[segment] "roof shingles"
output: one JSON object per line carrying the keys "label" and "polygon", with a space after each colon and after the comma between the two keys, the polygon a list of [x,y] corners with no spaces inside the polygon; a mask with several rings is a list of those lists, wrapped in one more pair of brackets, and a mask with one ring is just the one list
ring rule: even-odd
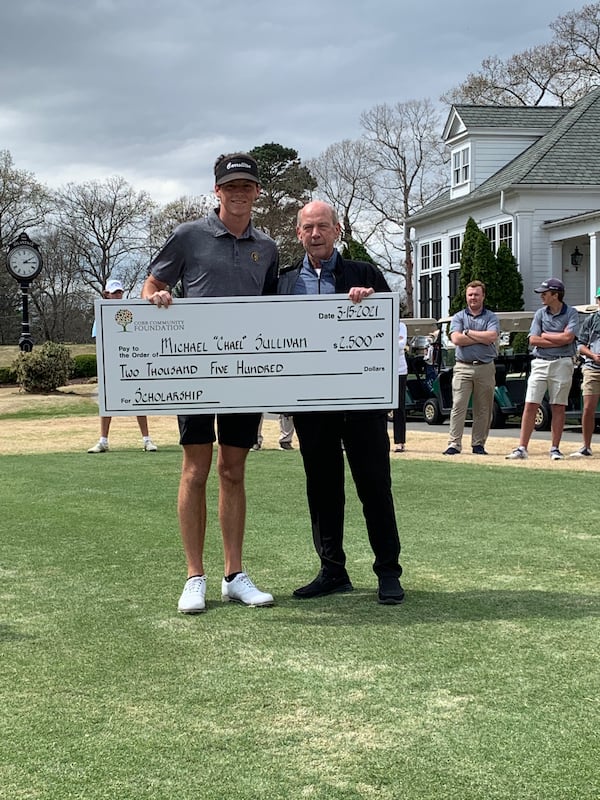
{"label": "roof shingles", "polygon": [[[587,95],[570,109],[548,108],[547,121],[552,119],[552,112],[558,112],[548,131],[532,145],[467,195],[455,200],[450,200],[450,190],[445,192],[411,217],[417,217],[449,207],[457,208],[461,203],[483,200],[487,196],[516,185],[581,185],[600,186],[600,87]],[[502,107],[497,113],[498,107],[457,106],[456,109],[465,123],[475,126],[488,125],[495,117],[494,127],[524,127],[527,117],[531,126],[535,115],[527,112],[541,112],[541,108]]]}

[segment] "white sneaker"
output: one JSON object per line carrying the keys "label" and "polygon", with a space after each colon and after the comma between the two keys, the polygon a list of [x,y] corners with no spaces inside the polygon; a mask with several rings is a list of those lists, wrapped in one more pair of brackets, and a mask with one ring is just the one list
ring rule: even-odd
{"label": "white sneaker", "polygon": [[205,597],[206,593],[206,575],[190,577],[186,582],[178,603],[178,612],[185,614],[195,614],[204,612],[206,609]]}
{"label": "white sneaker", "polygon": [[511,460],[517,460],[519,459],[524,460],[528,458],[528,453],[526,448],[522,447],[516,447],[512,452],[508,454],[505,458]]}
{"label": "white sneaker", "polygon": [[108,444],[105,444],[100,441],[98,441],[96,445],[88,449],[87,453],[99,453],[108,452],[109,448]]}
{"label": "white sneaker", "polygon": [[569,458],[577,458],[592,457],[592,449],[582,446],[579,450],[575,452],[570,454]]}
{"label": "white sneaker", "polygon": [[551,460],[560,460],[564,459],[564,456],[558,447],[552,447],[550,451],[550,456]]}
{"label": "white sneaker", "polygon": [[147,452],[155,452],[159,449],[158,448],[153,442],[151,439],[146,440],[143,445],[143,450]]}
{"label": "white sneaker", "polygon": [[272,595],[261,591],[255,586],[253,582],[246,573],[242,572],[237,575],[232,581],[228,582],[223,577],[222,584],[222,602],[234,601],[241,603],[250,607],[265,606],[273,605],[274,599]]}

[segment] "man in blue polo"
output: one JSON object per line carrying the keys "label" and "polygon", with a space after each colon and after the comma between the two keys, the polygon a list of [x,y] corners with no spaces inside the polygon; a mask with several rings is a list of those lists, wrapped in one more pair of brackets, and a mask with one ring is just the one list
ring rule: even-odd
{"label": "man in blue polo", "polygon": [[469,401],[473,396],[472,407],[473,419],[471,436],[472,452],[476,455],[487,455],[485,445],[490,429],[494,401],[496,343],[500,332],[498,316],[484,306],[485,294],[485,285],[476,279],[466,286],[466,307],[453,315],[450,325],[450,339],[456,347],[456,359],[452,379],[452,405],[448,446],[443,455],[458,455],[462,448],[462,438]]}
{"label": "man in blue polo", "polygon": [[537,310],[533,318],[529,334],[529,344],[533,349],[533,358],[527,386],[524,411],[522,415],[519,446],[505,457],[516,461],[528,458],[528,444],[534,429],[536,413],[547,390],[552,413],[551,429],[552,441],[550,457],[553,461],[565,458],[559,448],[565,421],[565,416],[572,379],[579,323],[577,311],[563,302],[565,287],[560,279],[550,278],[533,291],[541,296],[542,307]]}

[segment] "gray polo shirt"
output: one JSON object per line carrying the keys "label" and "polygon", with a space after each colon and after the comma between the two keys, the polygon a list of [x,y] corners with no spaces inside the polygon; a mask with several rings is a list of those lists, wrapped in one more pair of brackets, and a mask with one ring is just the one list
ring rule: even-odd
{"label": "gray polo shirt", "polygon": [[[579,345],[583,345],[596,354],[600,354],[600,310],[585,318],[577,339]],[[600,365],[596,363],[587,356],[584,356],[584,362],[583,369],[593,369],[600,372]]]}
{"label": "gray polo shirt", "polygon": [[174,231],[150,264],[148,271],[156,279],[172,287],[182,280],[183,297],[249,296],[276,293],[278,266],[278,254],[275,242],[269,237],[250,224],[242,236],[238,238],[225,227],[214,209],[207,217],[179,225]]}
{"label": "gray polo shirt", "polygon": [[[465,330],[482,331],[494,330],[499,336],[500,332],[499,320],[495,313],[484,307],[479,315],[473,315],[467,307],[453,315],[450,325],[450,333],[457,332],[461,333]],[[456,346],[456,360],[469,362],[478,361],[484,363],[488,363],[494,360],[497,355],[497,348],[495,343],[490,344],[474,343],[469,346]]]}
{"label": "gray polo shirt", "polygon": [[579,318],[576,309],[562,302],[562,306],[558,313],[553,314],[547,306],[540,307],[535,313],[529,332],[529,336],[535,335],[540,336],[543,332],[550,333],[561,333],[567,329],[575,335],[575,339],[569,344],[557,347],[548,347],[544,348],[534,347],[533,351],[534,357],[546,360],[554,360],[558,358],[575,356],[576,350],[576,339],[579,328]]}

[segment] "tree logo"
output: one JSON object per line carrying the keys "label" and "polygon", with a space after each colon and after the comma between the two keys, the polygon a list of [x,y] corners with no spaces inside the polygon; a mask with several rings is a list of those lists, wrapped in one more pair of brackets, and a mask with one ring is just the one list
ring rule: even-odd
{"label": "tree logo", "polygon": [[119,309],[116,314],[114,318],[117,324],[123,328],[123,332],[127,332],[127,326],[131,324],[134,318],[132,312],[128,309]]}

